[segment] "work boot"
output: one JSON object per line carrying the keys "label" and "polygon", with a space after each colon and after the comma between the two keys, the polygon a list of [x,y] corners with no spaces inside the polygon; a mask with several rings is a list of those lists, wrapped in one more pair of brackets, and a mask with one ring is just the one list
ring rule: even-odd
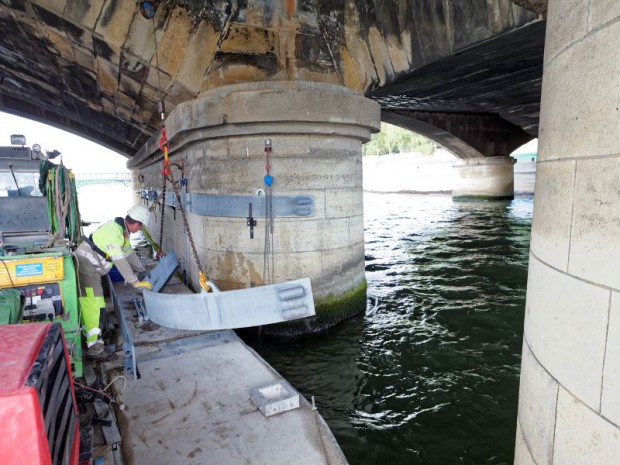
{"label": "work boot", "polygon": [[99,340],[97,342],[87,349],[87,353],[86,358],[92,360],[99,362],[111,362],[117,359],[116,354],[111,352],[106,351],[104,346],[103,341]]}

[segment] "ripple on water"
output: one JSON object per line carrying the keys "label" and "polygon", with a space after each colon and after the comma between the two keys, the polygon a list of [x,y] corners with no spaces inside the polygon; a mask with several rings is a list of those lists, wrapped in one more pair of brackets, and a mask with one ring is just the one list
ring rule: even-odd
{"label": "ripple on water", "polygon": [[318,408],[336,436],[351,465],[374,464],[512,464],[516,421],[518,384],[532,204],[532,197],[520,197],[511,202],[455,202],[448,196],[365,194],[366,275],[369,293],[379,297],[379,304],[364,315],[350,320],[324,335],[283,344],[266,341],[253,341],[256,349],[306,397],[315,396]]}

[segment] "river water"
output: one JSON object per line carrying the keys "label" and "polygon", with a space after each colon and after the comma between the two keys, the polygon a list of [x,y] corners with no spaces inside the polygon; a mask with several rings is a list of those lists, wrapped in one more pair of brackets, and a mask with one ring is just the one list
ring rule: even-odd
{"label": "river water", "polygon": [[351,319],[324,335],[300,340],[281,342],[265,339],[248,342],[306,398],[315,397],[317,407],[331,428],[351,465],[382,464],[422,464],[439,465],[462,464],[512,464],[516,429],[517,403],[530,232],[533,198],[527,195],[503,202],[454,202],[449,195],[383,194],[365,193],[366,274],[369,294],[379,297],[376,307],[372,301],[364,315]]}

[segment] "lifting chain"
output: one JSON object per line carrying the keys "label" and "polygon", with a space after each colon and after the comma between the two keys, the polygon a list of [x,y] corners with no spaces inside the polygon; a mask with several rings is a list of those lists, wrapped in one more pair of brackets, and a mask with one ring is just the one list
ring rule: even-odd
{"label": "lifting chain", "polygon": [[183,219],[185,230],[190,243],[195,260],[199,276],[199,284],[201,288],[208,292],[212,290],[208,284],[206,275],[202,269],[194,241],[189,226],[186,215],[177,185],[172,174],[169,158],[169,145],[164,124],[165,118],[165,108],[161,92],[160,70],[158,61],[156,31],[154,15],[150,18],[153,19],[153,33],[155,45],[155,55],[160,97],[158,104],[158,110],[161,120],[161,136],[159,145],[164,155],[161,174],[163,179],[162,194],[162,204],[160,232],[160,251],[162,250],[164,219],[166,184],[167,179],[170,182],[174,191],[178,207],[181,211]]}
{"label": "lifting chain", "polygon": [[212,291],[211,288],[207,283],[206,274],[202,270],[201,264],[190,228],[188,222],[185,210],[183,205],[178,187],[171,172],[167,175],[174,191],[177,203],[182,215],[183,220],[186,233],[189,240],[199,275],[199,283],[201,288],[208,292]]}

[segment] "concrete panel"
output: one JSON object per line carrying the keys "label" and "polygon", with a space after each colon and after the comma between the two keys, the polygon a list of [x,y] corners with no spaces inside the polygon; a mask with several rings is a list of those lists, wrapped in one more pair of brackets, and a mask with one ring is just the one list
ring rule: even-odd
{"label": "concrete panel", "polygon": [[620,3],[616,0],[598,0],[590,2],[589,7],[588,29],[591,31],[599,28],[603,25],[611,21],[617,20],[620,16]]}
{"label": "concrete panel", "polygon": [[570,241],[574,179],[576,162],[571,160],[566,162],[538,163],[536,167],[536,183],[530,248],[538,258],[556,268],[566,271],[568,267],[568,257],[570,246]]}
{"label": "concrete panel", "polygon": [[620,454],[620,429],[603,419],[581,402],[569,392],[560,387],[558,399],[558,411],[555,440],[554,455],[554,464],[563,465],[618,465]]}
{"label": "concrete panel", "polygon": [[553,442],[558,390],[558,384],[538,362],[530,350],[526,341],[523,347],[519,394],[520,404],[519,402],[518,421],[519,425],[523,427],[523,440],[527,452],[525,456],[531,458],[538,465],[552,465],[553,455]]}
{"label": "concrete panel", "polygon": [[[620,101],[620,82],[617,78],[620,73],[620,62],[617,58],[617,39],[620,35],[620,22],[616,22],[608,27],[590,35],[566,50],[546,66],[541,103],[539,160],[592,156],[620,153],[620,139],[617,135],[617,130],[620,125],[620,111],[616,110]],[[570,66],[577,62],[582,66]],[[587,82],[587,93],[583,90]],[[553,2],[556,6],[562,2]]]}
{"label": "concrete panel", "polygon": [[534,461],[527,446],[524,439],[522,430],[518,422],[517,427],[515,449],[515,454],[514,465],[538,465]]}
{"label": "concrete panel", "polygon": [[551,375],[593,409],[598,411],[600,404],[601,386],[610,291],[574,278],[551,268],[530,255],[524,336],[536,357]]}
{"label": "concrete panel", "polygon": [[620,211],[618,207],[618,179],[620,179],[620,156],[577,161],[574,200],[574,208],[568,273],[620,290],[620,276],[617,265],[620,261],[620,240],[618,236],[618,225],[620,225]]}
{"label": "concrete panel", "polygon": [[603,376],[603,389],[601,401],[601,414],[616,425],[620,427],[620,293],[616,292],[612,292],[612,299],[609,320],[609,326],[607,336],[605,362]]}
{"label": "concrete panel", "polygon": [[551,34],[547,34],[545,46],[545,63],[557,55],[560,51],[585,35],[587,31],[588,13],[588,3],[581,0],[564,0],[553,2],[548,10],[547,19],[547,29],[554,32]]}

